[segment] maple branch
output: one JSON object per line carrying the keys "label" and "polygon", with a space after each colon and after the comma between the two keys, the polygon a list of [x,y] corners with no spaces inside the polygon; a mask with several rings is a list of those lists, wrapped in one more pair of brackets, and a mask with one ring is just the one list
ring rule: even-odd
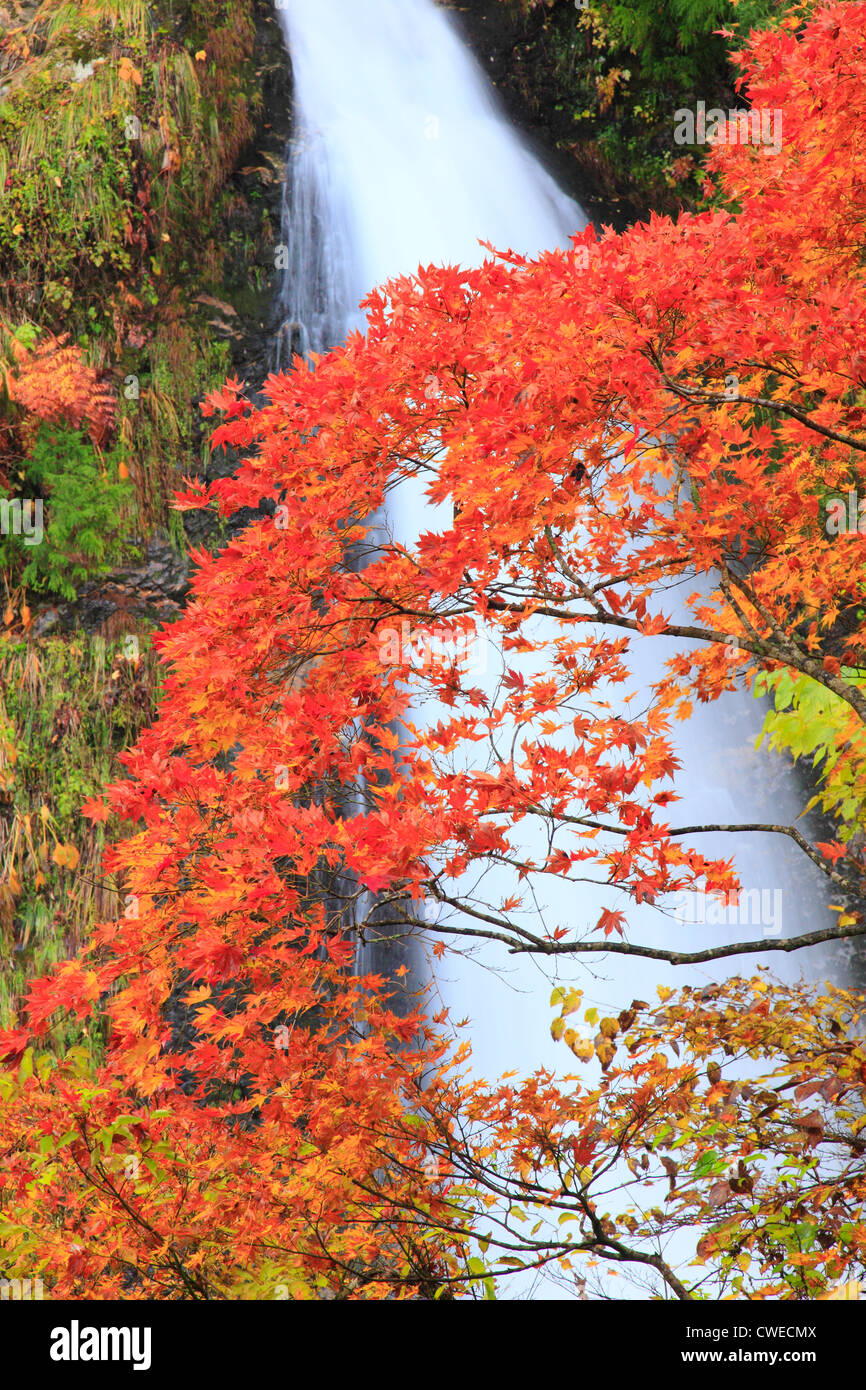
{"label": "maple branch", "polygon": [[163,1236],[143,1215],[140,1211],[127,1200],[112,1181],[101,1160],[93,1163],[94,1151],[90,1146],[86,1120],[81,1118],[77,1125],[91,1161],[86,1168],[74,1154],[73,1161],[84,1179],[100,1191],[100,1186],[91,1175],[95,1172],[101,1180],[102,1186],[127,1213],[134,1223],[144,1230],[156,1246],[165,1247],[165,1255],[169,1265],[180,1279],[187,1292],[194,1296],[200,1296],[207,1300],[210,1296],[206,1278],[196,1274],[191,1275],[177,1253],[174,1242]]}
{"label": "maple branch", "polygon": [[[858,891],[857,886],[846,880],[838,870],[827,864],[825,859],[795,827],[769,823],[723,824],[719,823],[668,828],[663,832],[669,836],[682,836],[698,833],[729,833],[760,832],[781,834],[790,837],[822,873],[840,888],[854,892]],[[544,820],[579,826],[625,837],[633,833],[632,829],[607,823],[591,817],[572,816],[565,812],[547,811],[541,806],[531,804],[525,807],[526,814],[535,815]],[[503,858],[503,862],[507,862],[520,869],[525,869],[525,865]],[[863,869],[857,866],[862,876]]]}
{"label": "maple branch", "polygon": [[[595,596],[598,591],[611,585],[606,583],[590,588],[568,566],[557,546],[548,525],[545,531],[564,574],[580,590],[581,596],[592,608],[592,613],[580,613],[547,604],[533,606],[532,613],[571,623],[596,622],[645,635],[682,638],[725,646],[734,646],[759,658],[762,662],[776,661],[799,671],[830,690],[851,707],[866,725],[866,696],[839,677],[827,671],[822,663],[804,654],[779,627],[772,615],[766,614],[779,650],[774,652],[772,643],[757,636],[736,636],[723,631],[690,624],[668,623],[659,632],[647,634],[643,623],[608,611]],[[462,616],[474,611],[470,605],[442,612],[410,607],[370,587],[372,593],[394,613],[426,621]],[[491,610],[519,615],[527,612],[527,605],[489,595],[486,603]],[[727,575],[764,616],[763,607],[742,580],[732,575]],[[754,631],[729,592],[726,596],[745,626]],[[388,615],[383,612],[375,621],[381,621]]]}
{"label": "maple branch", "polygon": [[[719,565],[720,587],[725,598],[746,631],[747,636],[753,641],[762,641],[758,631],[750,620],[742,605],[734,595],[732,591],[732,582],[727,564],[720,561]],[[736,588],[748,590],[746,596],[753,605],[760,612],[760,608],[748,586],[736,584]],[[779,631],[771,620],[769,625],[776,637]]]}
{"label": "maple branch", "polygon": [[562,573],[578,588],[582,596],[593,608],[596,613],[601,614],[605,612],[602,603],[596,598],[595,593],[589,586],[574,573],[561,554],[549,525],[545,525],[545,533],[555,558],[558,562]]}
{"label": "maple branch", "polygon": [[[746,941],[690,952],[677,951],[625,942],[597,941],[562,942],[537,937],[508,922],[485,913],[463,901],[447,894],[432,881],[427,886],[436,898],[465,915],[503,929],[496,931],[437,923],[427,923],[427,929],[438,933],[499,941],[507,947],[510,954],[573,955],[610,953],[659,960],[672,965],[692,965],[743,954],[753,954],[774,951],[789,953],[827,942],[866,935],[866,924],[832,927],[778,940],[768,939]],[[513,932],[531,939],[531,945],[518,941],[506,932]]]}
{"label": "maple branch", "polygon": [[[748,601],[752,604],[771,630],[773,638],[784,657],[785,663],[799,670],[832,691],[852,707],[862,720],[866,722],[866,699],[855,687],[828,671],[823,664],[808,656],[794,636],[782,629],[774,615],[769,611],[747,582],[720,565],[720,572],[723,576],[722,583],[727,580],[743,593]],[[744,625],[751,627],[744,618]]]}
{"label": "maple branch", "polygon": [[[657,562],[651,565],[624,572],[619,575],[607,577],[590,587],[590,593],[595,594],[628,582],[635,579],[644,580],[651,576],[656,583],[667,575],[659,574],[659,570],[668,571],[678,568],[684,568],[694,563],[690,556],[679,559],[667,558],[663,563]],[[671,576],[672,583],[678,584],[682,576]]]}
{"label": "maple branch", "polygon": [[[838,870],[827,864],[824,858],[795,827],[768,823],[749,823],[745,824],[706,824],[684,827],[668,828],[665,833],[670,836],[684,836],[688,834],[715,832],[735,833],[746,832],[762,832],[783,834],[793,839],[798,846],[822,872],[828,878],[842,889],[857,891],[856,887],[842,876]],[[538,806],[528,806],[526,812],[548,820],[552,819],[565,824],[572,824],[625,837],[633,833],[629,828],[607,824],[590,817],[576,817],[563,812],[548,812]]]}
{"label": "maple branch", "polygon": [[[542,1267],[564,1256],[601,1253],[614,1262],[643,1264],[654,1268],[680,1300],[691,1300],[693,1296],[659,1254],[652,1254],[629,1247],[606,1229],[587,1193],[583,1188],[575,1192],[572,1200],[563,1200],[565,1188],[561,1163],[561,1153],[555,1144],[550,1147],[562,1191],[555,1195],[540,1182],[522,1178],[518,1180],[479,1160],[465,1143],[458,1145],[446,1129],[439,1144],[432,1144],[430,1148],[453,1163],[464,1180],[508,1204],[508,1209],[501,1215],[493,1209],[485,1210],[485,1223],[506,1233],[490,1238],[497,1251],[527,1252],[536,1258],[520,1267],[524,1270]],[[590,1223],[592,1233],[579,1242],[518,1235],[508,1223],[516,1197],[520,1202],[571,1213],[577,1208]],[[445,1197],[446,1212],[435,1214],[425,1207],[424,1219],[446,1234],[464,1236],[467,1229],[466,1211],[449,1197]],[[389,1190],[388,1203],[414,1215],[420,1214],[414,1200],[396,1198]],[[356,1186],[370,1195],[382,1198],[382,1190],[353,1178]],[[446,1282],[460,1282],[462,1276],[445,1276]],[[382,1156],[394,1165],[394,1156],[385,1151]],[[395,1166],[408,1171],[407,1166],[398,1159]],[[499,1276],[521,1270],[498,1270]]]}
{"label": "maple branch", "polygon": [[788,402],[777,401],[770,398],[739,395],[733,400],[723,394],[709,392],[696,388],[685,387],[675,382],[663,368],[659,359],[655,359],[654,363],[669,390],[682,399],[710,404],[720,404],[729,406],[733,404],[748,404],[790,416],[814,431],[832,440],[862,452],[866,452],[866,443],[852,436],[835,431],[816,422],[808,413]]}
{"label": "maple branch", "polygon": [[839,871],[828,865],[824,859],[795,827],[763,823],[747,823],[743,824],[716,825],[708,824],[669,829],[667,833],[674,836],[708,832],[727,832],[734,833],[751,831],[782,834],[792,838],[799,847],[824,874],[839,887],[852,891],[857,891],[855,887],[842,876]]}
{"label": "maple branch", "polygon": [[[636,632],[641,636],[676,637],[724,646],[735,646],[760,658],[763,662],[772,661],[789,666],[807,675],[837,695],[856,712],[866,725],[866,696],[844,681],[828,672],[822,663],[804,656],[795,648],[788,646],[782,651],[774,653],[771,642],[751,640],[747,637],[735,637],[721,630],[704,628],[689,624],[667,623],[664,628],[648,634],[643,623],[608,612],[576,613],[572,610],[543,605],[532,606],[531,615],[547,616],[572,623],[598,623]],[[487,605],[493,611],[505,611],[519,615],[527,613],[527,605],[490,597]]]}
{"label": "maple branch", "polygon": [[602,1235],[600,1243],[606,1251],[612,1250],[617,1253],[608,1257],[620,1262],[635,1263],[642,1263],[654,1268],[680,1300],[691,1301],[693,1297],[660,1255],[636,1251],[626,1246],[617,1238],[604,1234],[600,1223],[594,1212],[587,1212],[595,1232],[597,1223]]}

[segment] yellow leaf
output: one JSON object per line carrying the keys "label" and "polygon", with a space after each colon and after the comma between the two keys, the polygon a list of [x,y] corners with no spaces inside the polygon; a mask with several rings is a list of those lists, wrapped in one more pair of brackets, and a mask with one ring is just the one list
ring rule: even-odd
{"label": "yellow leaf", "polygon": [[660,1001],[664,1003],[674,994],[672,989],[662,985],[658,985],[657,988],[657,993]]}
{"label": "yellow leaf", "polygon": [[615,1044],[606,1039],[602,1039],[603,1041],[597,1042],[595,1051],[603,1070],[607,1070],[612,1061],[616,1051]]}
{"label": "yellow leaf", "polygon": [[562,1008],[563,1018],[576,1011],[580,1004],[582,997],[582,990],[570,989],[564,1000]]}
{"label": "yellow leaf", "polygon": [[595,1049],[593,1044],[590,1040],[582,1038],[572,1030],[567,1030],[565,1036],[565,1040],[570,1049],[579,1060],[584,1061],[590,1061],[594,1054]]}

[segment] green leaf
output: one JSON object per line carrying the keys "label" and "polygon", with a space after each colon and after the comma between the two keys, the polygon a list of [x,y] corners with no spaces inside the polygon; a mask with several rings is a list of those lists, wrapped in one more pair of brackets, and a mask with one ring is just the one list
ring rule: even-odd
{"label": "green leaf", "polygon": [[718,1168],[722,1166],[720,1158],[717,1152],[713,1150],[709,1150],[700,1156],[695,1168],[695,1177],[703,1177],[715,1174]]}

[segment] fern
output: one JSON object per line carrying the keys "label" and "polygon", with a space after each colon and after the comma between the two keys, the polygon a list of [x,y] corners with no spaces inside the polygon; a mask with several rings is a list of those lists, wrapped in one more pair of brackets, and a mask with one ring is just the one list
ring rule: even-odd
{"label": "fern", "polygon": [[131,484],[118,476],[119,450],[102,457],[80,432],[47,424],[41,427],[27,463],[26,492],[30,497],[41,496],[44,509],[44,533],[39,544],[25,544],[26,537],[12,534],[0,537],[0,564],[14,572],[14,581],[38,591],[50,591],[70,599],[75,598],[77,584],[109,569],[123,557],[128,548],[123,534],[132,499]]}
{"label": "fern", "polygon": [[10,354],[14,365],[4,368],[0,365],[6,389],[11,399],[41,420],[63,422],[77,428],[85,426],[96,445],[104,443],[113,428],[115,407],[113,395],[101,382],[95,369],[87,364],[80,349],[50,334],[37,344],[19,331],[10,340]]}

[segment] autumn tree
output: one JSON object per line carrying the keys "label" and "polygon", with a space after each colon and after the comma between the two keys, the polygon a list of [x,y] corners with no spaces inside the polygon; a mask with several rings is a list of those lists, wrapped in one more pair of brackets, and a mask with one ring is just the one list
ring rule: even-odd
{"label": "autumn tree", "polygon": [[634,1000],[615,1017],[584,1009],[581,989],[554,989],[552,1033],[585,1064],[578,1075],[538,1074],[492,1087],[459,1070],[429,1103],[431,1151],[443,1176],[439,1191],[446,1200],[427,1220],[471,1255],[452,1271],[480,1294],[538,1271],[576,1297],[617,1296],[610,1277],[625,1276],[646,1294],[683,1300],[856,1298],[866,1272],[866,1050],[862,1037],[864,998],[846,990],[783,986],[764,978],[733,978],[722,984],[657,989],[661,1003]]}
{"label": "autumn tree", "polygon": [[[269,381],[271,405],[250,410],[236,385],[213,399],[229,414],[214,439],[253,451],[236,476],[185,498],[183,506],[216,504],[226,514],[270,496],[276,517],[249,529],[235,562],[251,587],[210,594],[207,613],[237,641],[256,621],[263,573],[276,607],[266,638],[270,650],[286,645],[287,624],[303,682],[293,697],[317,710],[333,703],[336,667],[364,690],[352,702],[386,726],[402,718],[405,731],[388,765],[388,739],[340,735],[341,764],[327,771],[378,786],[345,842],[345,861],[365,890],[407,885],[461,911],[461,926],[543,954],[641,951],[640,943],[613,940],[608,916],[596,942],[538,935],[504,910],[480,919],[452,887],[467,865],[512,864],[518,881],[599,867],[602,879],[646,902],[689,888],[734,891],[730,867],[703,855],[693,837],[707,828],[789,837],[841,893],[855,897],[862,884],[862,858],[851,840],[863,759],[861,532],[826,526],[826,498],[860,489],[863,451],[862,230],[864,188],[852,139],[863,101],[854,7],[823,10],[800,34],[758,35],[745,63],[752,105],[784,110],[784,149],[772,158],[761,145],[722,143],[711,156],[725,201],[740,207],[638,226],[622,237],[586,229],[570,250],[527,263],[506,253],[473,272],[430,267],[369,297],[369,332],[318,364]],[[834,702],[833,776],[850,791],[837,842],[817,844],[795,826],[678,827],[672,820],[675,719],[737,685],[785,676]],[[383,663],[382,633],[403,621],[453,638],[479,624],[504,653],[533,653],[541,676],[530,678],[516,662],[493,693],[434,655],[419,673],[408,653]],[[605,692],[628,685],[630,641],[637,635],[684,639],[643,718],[630,720],[613,710]],[[408,497],[440,512],[415,545],[369,532],[366,518]],[[866,930],[859,920],[772,946],[780,951]],[[452,772],[452,753],[488,740],[490,765]],[[165,647],[191,681],[197,657],[178,628]],[[527,853],[518,826],[539,824],[546,855]],[[411,718],[431,696],[446,710],[433,728]],[[376,551],[363,567],[354,559],[373,535]],[[723,947],[691,954],[696,961],[733,953]],[[686,958],[673,948],[649,954],[678,963]],[[831,103],[819,75],[828,71],[835,86]],[[399,804],[400,834],[385,830]],[[806,186],[815,217],[803,220]],[[765,951],[764,939],[735,948]]]}
{"label": "autumn tree", "polygon": [[[687,989],[655,1011],[636,1000],[589,1039],[568,1036],[573,994],[562,995],[561,1039],[603,1073],[592,1087],[543,1075],[484,1088],[448,1066],[440,1024],[396,1007],[394,981],[355,973],[357,940],[416,929],[419,903],[437,904],[436,948],[480,938],[547,960],[634,953],[676,965],[801,947],[866,932],[856,908],[864,868],[856,830],[864,783],[862,535],[826,528],[826,498],[859,490],[864,477],[864,183],[857,135],[866,122],[863,4],[822,8],[805,26],[754,36],[742,63],[752,105],[784,113],[781,150],[724,141],[709,157],[717,198],[707,213],[575,238],[572,248],[527,261],[503,250],[475,270],[424,267],[369,296],[367,335],[267,383],[267,403],[254,407],[234,381],[210,401],[226,414],[213,439],[245,453],[235,477],[186,489],[181,507],[266,508],[218,555],[201,554],[188,611],[157,640],[169,673],[159,719],[126,757],[129,776],[88,812],[133,824],[108,863],[125,883],[126,915],[99,927],[81,956],[31,988],[23,1021],[2,1043],[10,1069],[1,1133],[12,1212],[2,1235],[13,1269],[36,1257],[63,1293],[217,1297],[440,1292],[485,1278],[472,1237],[495,1251],[495,1272],[584,1255],[649,1267],[677,1297],[700,1297],[702,1286],[664,1256],[665,1236],[695,1224],[718,1286],[736,1296],[813,1296],[861,1268],[863,1239],[862,1054],[857,996],[830,994],[803,1023],[803,995],[739,977],[700,999]],[[838,836],[820,843],[792,824],[680,825],[675,727],[700,702],[761,680],[833,701],[824,761]],[[683,891],[737,894],[732,864],[700,849],[707,831],[790,839],[821,872],[847,911],[801,936],[684,949],[642,942],[621,902],[664,904]],[[532,909],[546,882],[589,879],[611,892],[598,923],[546,925]],[[59,1009],[105,1030],[104,1068],[94,1077],[74,1054],[52,1063],[43,1051]],[[630,685],[633,642],[658,637],[681,642],[638,716],[613,703]],[[648,1154],[674,1187],[648,1214],[605,1207],[605,1183],[625,1193],[661,1176]],[[504,659],[502,680],[481,681],[448,647],[474,633]],[[574,1223],[573,1240],[514,1236],[514,1204]],[[388,644],[402,624],[430,638],[422,668]],[[404,516],[421,501],[428,528],[413,540]],[[119,1176],[105,1160],[118,1152],[137,1161]],[[779,1179],[763,1151],[794,1165]],[[727,1075],[729,1054],[756,1073]]]}
{"label": "autumn tree", "polygon": [[33,325],[25,324],[13,332],[3,333],[3,356],[0,360],[0,379],[6,400],[19,408],[19,417],[29,415],[40,421],[61,422],[75,428],[83,427],[97,446],[105,442],[113,427],[116,406],[113,394],[94,367],[88,365],[80,348],[50,333],[40,337]]}
{"label": "autumn tree", "polygon": [[[25,590],[47,580],[69,598],[75,594],[63,571],[87,574],[87,564],[110,550],[117,519],[112,515],[124,497],[118,482],[129,475],[125,463],[112,461],[111,480],[102,454],[115,431],[116,405],[113,390],[98,370],[87,362],[81,348],[58,335],[42,333],[30,322],[13,327],[0,317],[0,502],[3,508],[3,538],[0,542],[0,565],[6,590],[5,623],[9,627],[16,611],[10,596],[20,593],[20,617],[25,629],[31,620]],[[25,510],[24,532],[34,526],[32,511],[38,498],[38,537],[41,545],[43,504],[48,502],[50,543],[37,558],[29,549],[35,537],[17,543],[13,538],[22,532],[21,507]],[[60,430],[55,444],[53,430]]]}

